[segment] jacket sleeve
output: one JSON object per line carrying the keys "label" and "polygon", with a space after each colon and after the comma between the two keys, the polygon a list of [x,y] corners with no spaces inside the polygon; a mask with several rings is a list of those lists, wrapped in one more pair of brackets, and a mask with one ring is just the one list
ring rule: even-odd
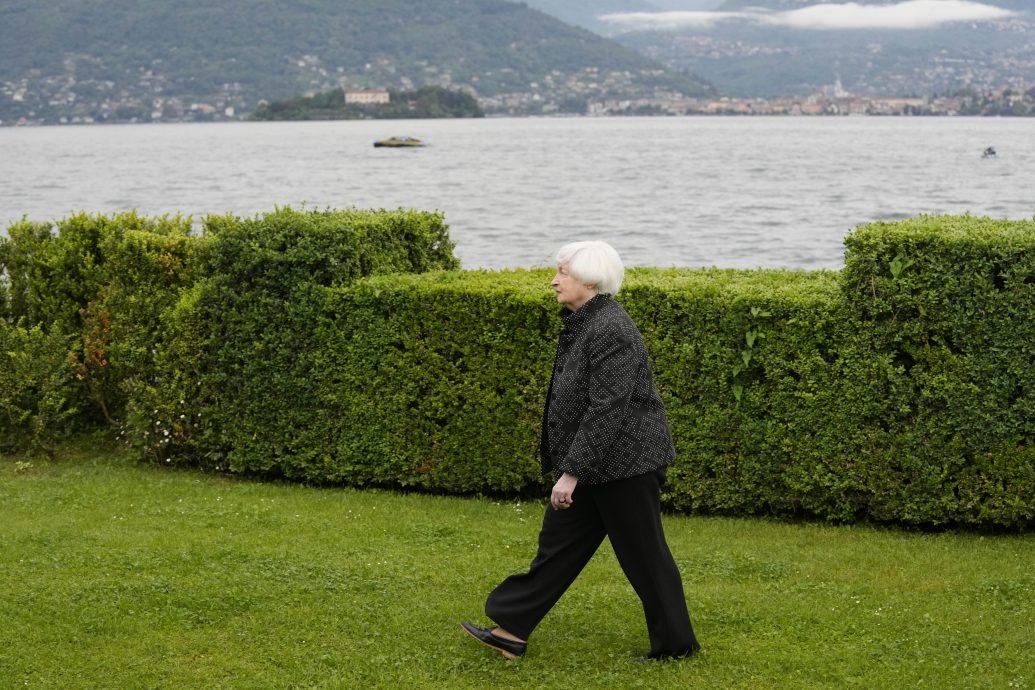
{"label": "jacket sleeve", "polygon": [[606,476],[610,452],[616,441],[634,390],[639,364],[633,338],[614,321],[607,321],[590,340],[591,345],[589,367],[588,404],[566,456],[555,467],[556,471],[569,473],[580,479],[595,480]]}

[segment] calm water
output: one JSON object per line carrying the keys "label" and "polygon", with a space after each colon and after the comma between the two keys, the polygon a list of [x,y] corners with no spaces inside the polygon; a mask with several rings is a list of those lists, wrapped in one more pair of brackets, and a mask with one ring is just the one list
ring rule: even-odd
{"label": "calm water", "polygon": [[[110,212],[133,209],[148,214],[183,212],[196,216],[228,212],[250,215],[284,205],[311,207],[412,208],[443,211],[465,268],[549,265],[554,248],[565,241],[590,237],[611,240],[630,265],[836,268],[843,264],[842,238],[855,226],[877,219],[898,219],[923,213],[970,213],[1018,219],[1035,216],[1035,120],[955,118],[714,118],[508,119],[426,121],[148,125],[0,129],[0,224],[4,227],[24,214],[37,221],[61,218],[76,210]],[[373,149],[372,140],[396,134],[419,136],[432,145],[418,150]],[[998,148],[1000,158],[982,161],[980,153],[989,144]]]}

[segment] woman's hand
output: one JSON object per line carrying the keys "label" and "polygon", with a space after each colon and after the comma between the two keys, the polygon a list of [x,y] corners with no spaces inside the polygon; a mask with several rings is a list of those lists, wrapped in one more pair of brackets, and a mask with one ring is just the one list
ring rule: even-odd
{"label": "woman's hand", "polygon": [[573,504],[572,495],[576,486],[578,479],[574,476],[565,472],[558,480],[552,489],[550,501],[552,506],[555,510],[561,510],[569,508]]}

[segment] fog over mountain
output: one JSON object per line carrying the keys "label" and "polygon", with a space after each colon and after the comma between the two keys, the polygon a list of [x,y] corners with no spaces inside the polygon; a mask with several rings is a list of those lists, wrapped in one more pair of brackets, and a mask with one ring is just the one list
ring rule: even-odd
{"label": "fog over mountain", "polygon": [[722,4],[724,0],[650,0],[651,4],[662,10],[711,10],[719,8]]}
{"label": "fog over mountain", "polygon": [[903,0],[888,2],[820,2],[816,0],[727,0],[718,9],[609,13],[599,18],[620,42],[673,68],[690,70],[712,82],[722,93],[733,96],[809,95],[839,82],[848,92],[873,96],[925,95],[963,91],[1028,90],[1035,86],[1035,0]]}
{"label": "fog over mountain", "polygon": [[721,23],[746,22],[769,26],[813,30],[889,29],[900,30],[928,29],[959,22],[985,22],[1019,17],[1023,13],[1002,7],[965,0],[906,0],[895,4],[879,5],[822,3],[791,9],[773,10],[752,6],[740,11],[685,11],[608,13],[600,16],[600,20],[626,31],[695,28],[708,28]]}
{"label": "fog over mountain", "polygon": [[669,10],[690,11],[711,10],[719,7],[724,0],[513,0],[561,20],[569,24],[586,28],[606,36],[616,33],[618,29],[600,18],[605,15],[640,13],[653,13]]}

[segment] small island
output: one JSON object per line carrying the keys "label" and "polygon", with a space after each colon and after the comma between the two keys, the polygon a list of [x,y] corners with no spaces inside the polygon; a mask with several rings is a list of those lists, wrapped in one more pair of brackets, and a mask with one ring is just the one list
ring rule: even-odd
{"label": "small island", "polygon": [[301,120],[409,119],[456,118],[482,118],[484,114],[474,97],[465,91],[448,89],[440,86],[426,86],[414,91],[397,91],[382,89],[370,89],[358,91],[346,91],[340,88],[307,96],[302,96],[282,101],[261,102],[249,119],[274,121]]}

